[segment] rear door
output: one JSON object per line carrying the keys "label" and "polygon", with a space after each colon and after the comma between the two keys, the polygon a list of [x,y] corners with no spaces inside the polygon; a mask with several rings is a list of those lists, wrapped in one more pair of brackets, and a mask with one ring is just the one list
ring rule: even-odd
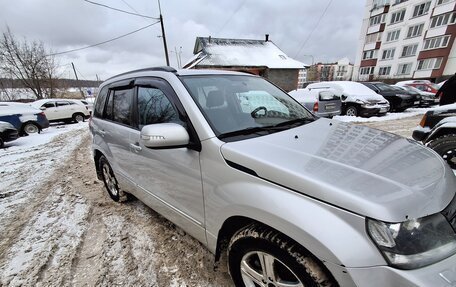
{"label": "rear door", "polygon": [[45,108],[44,112],[48,120],[54,120],[59,118],[58,110],[57,109],[54,101],[50,100],[52,101],[45,102],[41,107],[41,108]]}

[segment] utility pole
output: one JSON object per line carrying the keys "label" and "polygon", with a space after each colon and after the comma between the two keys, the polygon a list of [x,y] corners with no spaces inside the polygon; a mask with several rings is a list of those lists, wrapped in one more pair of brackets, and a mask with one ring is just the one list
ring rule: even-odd
{"label": "utility pole", "polygon": [[166,40],[165,31],[164,27],[163,18],[161,12],[160,0],[158,0],[159,9],[160,15],[160,19],[162,34],[164,49],[165,53],[166,61],[167,66],[170,66],[168,52]]}
{"label": "utility pole", "polygon": [[85,99],[85,96],[83,92],[79,81],[78,76],[76,72],[75,66],[74,65],[72,61],[71,65],[72,63],[72,67],[77,81],[79,90],[83,99]]}

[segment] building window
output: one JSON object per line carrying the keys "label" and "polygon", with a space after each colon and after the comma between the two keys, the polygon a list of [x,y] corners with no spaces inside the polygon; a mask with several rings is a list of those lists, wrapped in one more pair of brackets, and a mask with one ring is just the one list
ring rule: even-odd
{"label": "building window", "polygon": [[373,3],[373,8],[375,9],[380,8],[384,6],[389,5],[389,0],[374,0]]}
{"label": "building window", "polygon": [[376,59],[377,58],[378,50],[368,50],[370,51],[365,51],[363,54],[363,60],[374,59]]}
{"label": "building window", "polygon": [[403,10],[396,12],[392,14],[390,24],[393,24],[401,22],[404,20],[406,10],[404,8]]}
{"label": "building window", "polygon": [[370,67],[364,67],[360,68],[360,75],[373,75],[374,71],[374,66]]}
{"label": "building window", "polygon": [[386,14],[383,14],[375,16],[371,18],[370,19],[369,26],[374,26],[385,22]]}
{"label": "building window", "polygon": [[391,66],[386,66],[388,67],[380,67],[379,70],[379,75],[383,76],[388,75],[389,75],[391,70]]}
{"label": "building window", "polygon": [[415,56],[417,51],[418,45],[419,44],[413,44],[415,45],[410,45],[404,46],[401,55],[401,57],[404,57]]}
{"label": "building window", "polygon": [[415,6],[414,9],[412,18],[413,17],[418,17],[428,13],[430,7],[431,1],[424,3]]}
{"label": "building window", "polygon": [[437,16],[432,18],[431,21],[430,28],[433,28],[447,25],[452,24],[454,24],[456,20],[456,13],[449,13],[440,15]]}
{"label": "building window", "polygon": [[440,5],[448,3],[453,0],[438,0],[436,5]]}
{"label": "building window", "polygon": [[366,40],[365,41],[366,44],[374,43],[380,41],[381,41],[382,33],[383,32],[379,32],[379,33],[370,34],[366,36]]}
{"label": "building window", "polygon": [[450,35],[443,35],[445,36],[441,36],[428,39],[425,40],[423,50],[429,50],[434,49],[447,47],[450,37]]}
{"label": "building window", "polygon": [[430,58],[421,60],[418,62],[418,66],[417,70],[424,70],[435,69],[439,69],[441,65],[443,58],[439,57],[441,58]]}
{"label": "building window", "polygon": [[421,36],[421,35],[423,31],[424,23],[422,23],[417,25],[411,26],[410,26],[407,33],[407,37],[405,38],[411,38]]}
{"label": "building window", "polygon": [[395,0],[394,2],[394,6],[395,5],[408,1],[409,0]]}
{"label": "building window", "polygon": [[409,75],[411,73],[412,63],[405,63],[403,64],[399,64],[398,67],[397,75]]}
{"label": "building window", "polygon": [[389,49],[385,49],[382,54],[382,58],[380,59],[384,60],[386,60],[393,59],[394,58],[395,48],[391,48]]}
{"label": "building window", "polygon": [[400,29],[392,31],[389,31],[387,34],[386,42],[389,42],[398,40],[400,35]]}

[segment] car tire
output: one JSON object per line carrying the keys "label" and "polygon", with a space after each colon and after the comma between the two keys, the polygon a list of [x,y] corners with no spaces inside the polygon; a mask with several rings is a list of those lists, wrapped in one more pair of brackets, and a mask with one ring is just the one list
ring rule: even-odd
{"label": "car tire", "polygon": [[353,105],[349,105],[349,107],[348,105],[345,111],[345,114],[348,116],[356,116],[354,117],[358,116],[359,112],[357,107]]}
{"label": "car tire", "polygon": [[452,169],[456,169],[456,134],[448,134],[439,137],[429,142],[428,147],[429,147],[438,153],[448,164]]}
{"label": "car tire", "polygon": [[319,260],[300,245],[279,232],[270,229],[261,225],[253,224],[236,233],[230,241],[228,248],[228,265],[231,276],[236,286],[303,286],[338,286],[330,273]]}
{"label": "car tire", "polygon": [[2,138],[0,138],[0,148],[3,148],[4,146],[4,142]]}
{"label": "car tire", "polygon": [[106,158],[102,155],[99,160],[99,169],[101,173],[104,184],[107,191],[112,200],[116,202],[126,202],[129,198],[128,194],[122,191],[119,187],[118,182],[110,165]]}
{"label": "car tire", "polygon": [[84,114],[80,113],[75,113],[72,117],[73,121],[77,123],[82,122],[86,121],[85,120],[85,118]]}
{"label": "car tire", "polygon": [[28,122],[23,125],[21,133],[24,135],[28,135],[38,133],[40,132],[40,127],[34,123],[30,122]]}

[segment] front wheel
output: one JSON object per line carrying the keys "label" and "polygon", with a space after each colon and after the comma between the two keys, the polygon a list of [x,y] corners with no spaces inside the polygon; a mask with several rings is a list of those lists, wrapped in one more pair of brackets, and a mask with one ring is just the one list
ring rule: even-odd
{"label": "front wheel", "polygon": [[324,266],[312,255],[301,246],[282,234],[265,227],[253,224],[240,231],[231,239],[228,250],[228,263],[231,276],[236,286],[240,287],[261,286],[267,287],[290,286],[339,286]]}
{"label": "front wheel", "polygon": [[356,106],[351,105],[346,108],[346,112],[345,112],[347,116],[356,116],[354,117],[358,116],[358,110]]}
{"label": "front wheel", "polygon": [[456,169],[456,134],[448,134],[439,137],[429,143],[428,147],[432,148],[435,151],[445,160],[452,169]]}

